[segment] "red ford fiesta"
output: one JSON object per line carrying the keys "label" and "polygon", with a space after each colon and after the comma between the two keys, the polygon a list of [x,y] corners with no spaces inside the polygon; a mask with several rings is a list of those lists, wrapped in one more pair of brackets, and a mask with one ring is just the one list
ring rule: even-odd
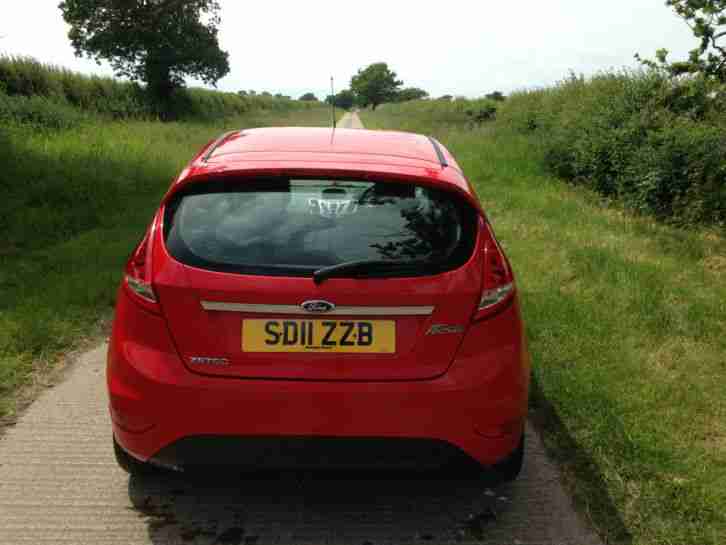
{"label": "red ford fiesta", "polygon": [[466,457],[493,469],[504,479],[514,478],[521,468],[529,379],[529,361],[512,270],[473,191],[451,154],[434,139],[409,133],[317,128],[272,128],[231,132],[205,147],[173,183],[127,266],[120,290],[108,356],[107,379],[116,456],[121,466],[134,473],[155,466],[183,469],[203,465],[360,467],[439,464]]}

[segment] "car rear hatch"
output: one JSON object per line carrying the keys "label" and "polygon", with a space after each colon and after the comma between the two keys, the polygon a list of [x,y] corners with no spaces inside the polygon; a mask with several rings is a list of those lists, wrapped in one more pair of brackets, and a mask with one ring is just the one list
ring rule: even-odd
{"label": "car rear hatch", "polygon": [[[474,254],[478,223],[476,210],[453,192],[394,181],[281,179],[277,178],[197,184],[172,198],[166,205],[164,231],[165,251],[185,268],[185,281],[158,282],[155,287],[176,344],[188,368],[200,374],[242,378],[375,381],[424,379],[443,374],[451,363],[481,295],[481,262]],[[314,273],[328,268],[331,272],[316,279]],[[359,263],[347,269],[339,264]]]}

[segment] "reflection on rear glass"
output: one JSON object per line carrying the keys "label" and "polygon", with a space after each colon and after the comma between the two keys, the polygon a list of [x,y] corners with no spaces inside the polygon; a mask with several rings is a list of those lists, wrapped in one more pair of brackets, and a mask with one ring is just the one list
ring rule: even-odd
{"label": "reflection on rear glass", "polygon": [[256,184],[252,190],[242,190],[237,186],[228,190],[186,195],[178,205],[172,219],[167,243],[173,255],[182,261],[200,266],[227,265],[238,267],[299,267],[317,268],[355,260],[441,260],[452,254],[462,242],[466,222],[462,215],[462,205],[446,192],[414,185],[395,183],[318,180],[292,180],[268,185]]}

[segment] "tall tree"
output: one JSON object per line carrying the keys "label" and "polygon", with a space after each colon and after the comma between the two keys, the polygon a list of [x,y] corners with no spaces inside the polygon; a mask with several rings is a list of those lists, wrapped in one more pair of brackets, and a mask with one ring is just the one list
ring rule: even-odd
{"label": "tall tree", "polygon": [[418,100],[426,98],[429,96],[428,92],[422,89],[414,87],[407,87],[397,92],[396,99],[397,102],[402,102],[414,100]]}
{"label": "tall tree", "polygon": [[184,76],[192,76],[212,85],[229,72],[228,54],[221,50],[218,42],[219,4],[217,0],[65,0],[58,4],[64,19],[71,27],[69,37],[77,55],[85,55],[99,62],[105,60],[109,61],[117,75],[146,83],[149,94],[163,105],[167,104],[175,89],[184,85]]}
{"label": "tall tree", "polygon": [[352,77],[350,88],[356,95],[358,101],[363,107],[371,105],[374,110],[379,104],[386,102],[395,100],[399,87],[404,83],[397,79],[397,74],[389,69],[387,63],[374,63],[364,69],[360,69],[356,75]]}
{"label": "tall tree", "polygon": [[485,95],[485,98],[495,101],[499,102],[504,101],[506,100],[506,96],[501,92],[499,91],[495,91]]}
{"label": "tall tree", "polygon": [[348,89],[344,89],[339,92],[335,95],[328,95],[325,100],[326,103],[331,105],[334,104],[338,108],[348,110],[354,106],[355,100],[355,96],[353,92]]}
{"label": "tall tree", "polygon": [[300,96],[298,100],[303,101],[315,101],[317,102],[318,100],[314,93],[310,92],[308,92]]}
{"label": "tall tree", "polygon": [[675,76],[687,74],[699,74],[716,80],[722,83],[726,83],[726,0],[666,0],[666,5],[672,7],[679,16],[685,20],[699,41],[699,46],[690,52],[688,60],[673,62],[668,61],[668,50],[664,49],[657,51],[655,61],[642,59],[639,55],[635,57],[644,64],[653,68],[663,69]]}

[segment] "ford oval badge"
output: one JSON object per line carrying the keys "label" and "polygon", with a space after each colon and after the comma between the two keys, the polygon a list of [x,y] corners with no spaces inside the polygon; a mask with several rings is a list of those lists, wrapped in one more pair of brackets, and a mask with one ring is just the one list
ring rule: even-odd
{"label": "ford oval badge", "polygon": [[322,300],[310,300],[302,303],[301,306],[306,312],[313,313],[325,313],[333,311],[335,308],[335,304]]}

